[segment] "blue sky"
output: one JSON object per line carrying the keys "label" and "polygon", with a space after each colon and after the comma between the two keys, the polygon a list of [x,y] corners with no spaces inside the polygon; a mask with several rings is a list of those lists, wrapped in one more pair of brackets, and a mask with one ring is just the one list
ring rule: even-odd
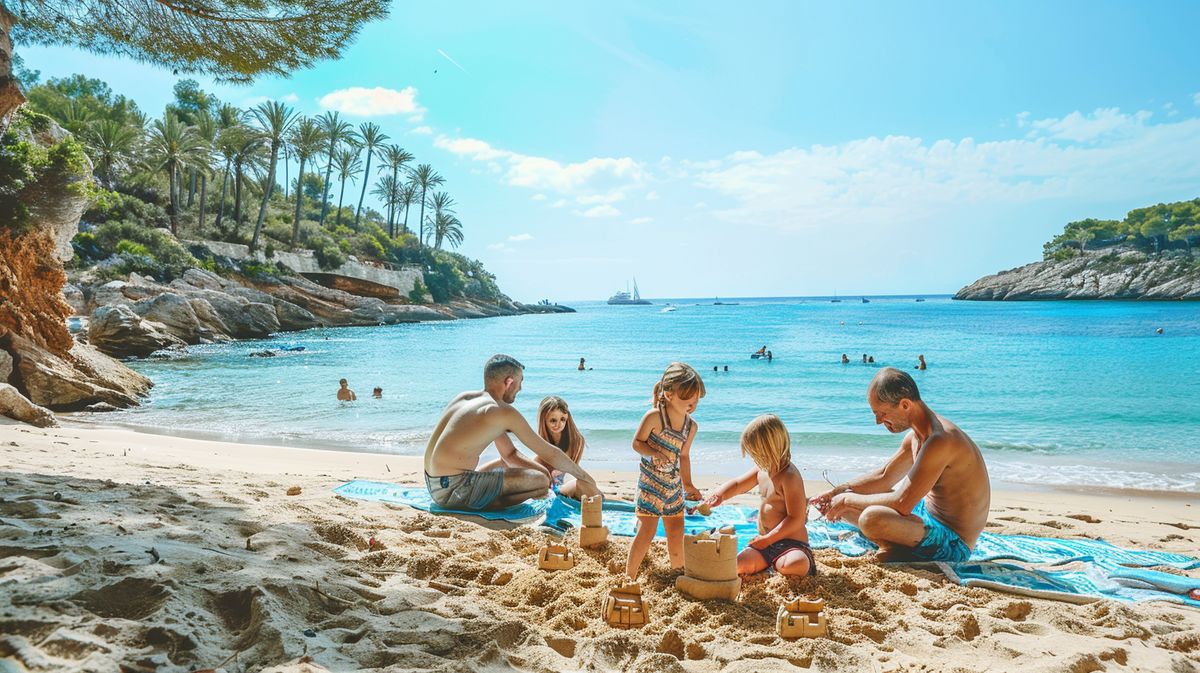
{"label": "blue sky", "polygon": [[[1200,196],[1200,4],[1187,2],[923,3],[756,3],[751,10],[717,2],[495,3],[395,3],[390,19],[367,26],[339,60],[246,87],[220,85],[199,77],[203,87],[236,104],[285,98],[309,115],[339,108],[354,124],[370,120],[446,178],[468,238],[460,251],[484,261],[508,293],[521,301],[605,298],[636,275],[645,296],[684,297],[951,292],[985,274],[1040,259],[1041,244],[1072,219],[1121,216],[1135,206]],[[64,48],[27,47],[20,52],[45,78],[79,72],[105,80],[152,115],[168,103],[176,75],[151,66]]]}

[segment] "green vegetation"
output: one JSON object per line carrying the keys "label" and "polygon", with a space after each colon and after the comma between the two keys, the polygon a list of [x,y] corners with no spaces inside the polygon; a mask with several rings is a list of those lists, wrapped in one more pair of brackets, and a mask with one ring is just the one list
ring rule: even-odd
{"label": "green vegetation", "polygon": [[[45,82],[28,90],[29,108],[48,116],[84,140],[79,155],[90,154],[98,187],[82,222],[94,230],[74,241],[82,263],[105,262],[105,274],[136,271],[169,281],[190,264],[208,268],[216,262],[192,258],[176,240],[204,239],[243,244],[270,252],[309,248],[323,269],[335,269],[351,257],[389,265],[420,265],[426,276],[425,287],[408,299],[419,300],[428,294],[441,303],[460,296],[493,301],[501,296],[493,278],[479,263],[440,248],[461,246],[465,229],[455,212],[455,200],[440,188],[446,180],[427,163],[412,168],[413,154],[387,142],[388,137],[378,125],[367,122],[355,129],[331,112],[314,119],[302,116],[284,102],[268,101],[246,111],[224,103],[189,79],[180,81],[174,89],[175,99],[159,119],[148,119],[131,100],[114,93],[105,82],[77,75]],[[0,178],[13,174],[3,185],[19,184],[30,163],[27,159],[15,167],[0,161]],[[364,205],[367,188],[384,202],[386,215]],[[27,124],[50,120],[30,111]]]}
{"label": "green vegetation", "polygon": [[18,18],[13,31],[15,42],[29,44],[63,44],[76,46],[96,53],[121,55],[186,72],[209,74],[230,81],[249,82],[254,75],[265,73],[287,76],[322,59],[336,57],[366,22],[387,16],[387,0],[207,0],[203,2],[178,2],[166,0],[120,3],[109,0],[27,0],[2,4]]}
{"label": "green vegetation", "polygon": [[70,135],[49,147],[33,141],[33,135],[44,133],[50,128],[50,118],[22,107],[17,111],[11,124],[0,138],[0,227],[21,231],[30,225],[32,215],[27,204],[46,201],[39,194],[68,193],[86,195],[90,183],[86,179],[87,156],[82,145]]}
{"label": "green vegetation", "polygon": [[[1123,220],[1100,220],[1091,218],[1066,224],[1063,232],[1044,245],[1044,259],[1062,261],[1099,249],[1108,248],[1120,244],[1147,253],[1159,254],[1169,249],[1184,249],[1188,258],[1193,258],[1193,246],[1200,242],[1200,198],[1191,200],[1151,206],[1130,211]],[[1109,253],[1100,260],[1118,266],[1126,260],[1117,258],[1116,253]]]}

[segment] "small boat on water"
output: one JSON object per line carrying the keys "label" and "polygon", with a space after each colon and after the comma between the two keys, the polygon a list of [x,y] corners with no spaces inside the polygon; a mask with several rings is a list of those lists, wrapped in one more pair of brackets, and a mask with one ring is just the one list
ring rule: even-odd
{"label": "small boat on water", "polygon": [[925,299],[923,298],[918,298],[914,300],[919,303],[921,302],[925,302]]}
{"label": "small boat on water", "polygon": [[870,300],[862,296],[861,301],[864,304],[870,303]]}
{"label": "small boat on water", "polygon": [[633,289],[632,294],[627,291],[616,293],[608,299],[607,304],[612,305],[651,305],[650,301],[641,298],[635,278],[633,282]]}

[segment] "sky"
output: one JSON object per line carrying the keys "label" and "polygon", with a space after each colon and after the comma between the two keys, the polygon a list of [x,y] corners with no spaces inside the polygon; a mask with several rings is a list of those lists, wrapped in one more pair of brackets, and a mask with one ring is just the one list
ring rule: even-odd
{"label": "sky", "polygon": [[[483,261],[505,292],[519,301],[604,299],[635,278],[646,297],[706,297],[952,293],[981,276],[1040,259],[1043,244],[1070,221],[1091,217],[1119,219],[1136,206],[1200,197],[1200,2],[817,3],[625,2],[599,3],[521,2],[394,3],[389,19],[367,25],[336,61],[240,87],[192,77],[224,101],[244,106],[282,99],[309,116],[336,109],[355,125],[369,121],[445,177],[467,237],[459,252]],[[102,79],[151,114],[160,113],[182,73],[66,47],[18,47],[28,66],[51,78],[79,73]]]}

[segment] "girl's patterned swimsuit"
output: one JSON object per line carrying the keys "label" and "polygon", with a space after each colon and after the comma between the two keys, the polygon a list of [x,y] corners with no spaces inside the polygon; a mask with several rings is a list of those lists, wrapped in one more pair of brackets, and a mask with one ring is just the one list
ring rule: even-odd
{"label": "girl's patterned swimsuit", "polygon": [[692,423],[690,416],[686,416],[681,431],[671,428],[664,408],[659,408],[662,431],[650,433],[648,443],[673,455],[674,459],[669,463],[645,456],[641,458],[636,507],[636,514],[652,516],[682,516],[685,508],[680,469],[680,454],[690,432]]}

